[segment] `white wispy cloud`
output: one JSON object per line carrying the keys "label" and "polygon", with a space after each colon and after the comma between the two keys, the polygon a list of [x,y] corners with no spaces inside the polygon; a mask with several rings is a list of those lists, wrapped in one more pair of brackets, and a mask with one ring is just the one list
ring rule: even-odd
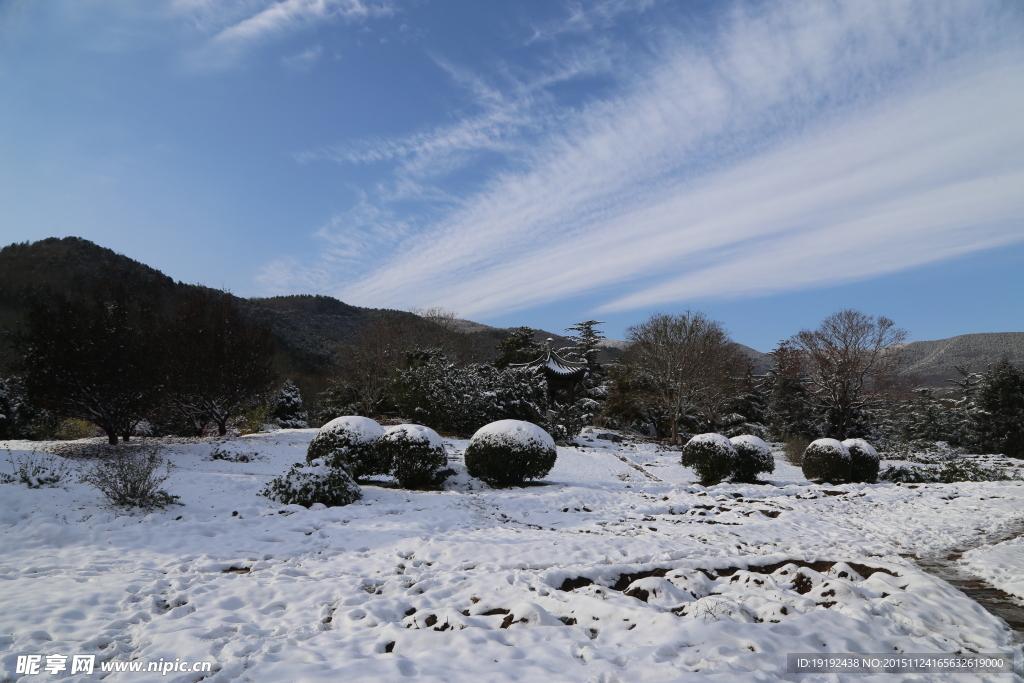
{"label": "white wispy cloud", "polygon": [[1021,20],[1021,9],[1012,4],[814,2],[796,1],[749,7],[740,4],[717,30],[683,37],[649,76],[616,97],[569,114],[538,140],[514,145],[519,163],[498,173],[484,187],[456,200],[448,213],[421,226],[409,219],[396,243],[383,227],[361,230],[353,223],[344,224],[347,248],[373,256],[355,280],[338,279],[326,262],[319,265],[322,289],[361,305],[401,307],[439,305],[473,316],[508,311],[601,291],[604,311],[638,309],[699,298],[749,296],[862,279],[1024,239],[1024,129],[1018,113],[1024,108],[1024,57],[1013,25]]}
{"label": "white wispy cloud", "polygon": [[323,54],[323,47],[318,44],[308,48],[301,52],[283,57],[282,62],[287,68],[302,72],[308,71],[319,61]]}
{"label": "white wispy cloud", "polygon": [[379,16],[389,16],[394,12],[394,8],[390,2],[375,0],[281,0],[269,3],[254,13],[220,30],[213,40],[223,43],[254,40],[269,35],[330,20],[350,21],[360,21]]}
{"label": "white wispy cloud", "polygon": [[[394,15],[397,10],[392,0],[168,0],[167,13],[176,19],[190,24],[194,32],[192,40],[199,40],[186,54],[185,60],[191,67],[199,69],[220,69],[237,64],[242,56],[255,47],[276,37],[333,23],[351,24]],[[319,57],[319,47],[314,47],[301,53],[283,58],[283,63],[290,68],[306,71]]]}
{"label": "white wispy cloud", "polygon": [[400,184],[410,178],[436,177],[464,167],[486,153],[513,157],[532,154],[533,150],[524,143],[524,137],[536,135],[566,121],[573,111],[554,103],[549,93],[550,88],[586,75],[607,74],[613,70],[611,55],[604,49],[581,49],[561,56],[556,65],[540,73],[517,74],[507,67],[489,81],[476,71],[453,63],[439,55],[434,55],[434,61],[470,98],[472,112],[453,121],[392,138],[370,138],[298,153],[293,156],[300,163],[328,160],[344,164],[366,164],[393,163]]}
{"label": "white wispy cloud", "polygon": [[656,4],[656,0],[591,0],[583,1],[575,0],[564,4],[564,14],[544,23],[534,26],[532,34],[527,42],[551,40],[565,34],[573,34],[588,33],[598,28],[604,28],[612,24],[623,14],[644,12]]}

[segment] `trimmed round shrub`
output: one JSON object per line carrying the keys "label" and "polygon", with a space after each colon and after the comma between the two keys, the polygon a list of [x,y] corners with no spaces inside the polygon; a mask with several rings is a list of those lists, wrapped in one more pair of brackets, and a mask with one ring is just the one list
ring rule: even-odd
{"label": "trimmed round shrub", "polygon": [[802,472],[808,481],[839,483],[850,481],[851,465],[850,452],[844,444],[835,439],[824,438],[813,441],[804,452],[802,462]]}
{"label": "trimmed round shrub", "polygon": [[370,476],[391,474],[392,463],[381,458],[376,449],[377,442],[384,433],[384,428],[372,419],[359,416],[345,416],[334,419],[323,426],[309,444],[306,461],[310,463],[321,458],[328,466],[344,468],[355,480]]}
{"label": "trimmed round shrub", "polygon": [[770,473],[774,471],[775,463],[769,445],[759,437],[751,435],[740,435],[731,438],[730,440],[736,453],[736,458],[732,477],[733,481],[752,483],[757,481],[759,473]]}
{"label": "trimmed round shrub", "polygon": [[479,429],[473,436],[465,451],[465,464],[470,475],[478,478],[493,486],[502,487],[521,485],[528,479],[540,479],[548,474],[556,462],[557,452],[554,440],[548,432],[533,423],[508,419],[490,423]]}
{"label": "trimmed round shrub", "polygon": [[880,457],[876,450],[864,439],[846,439],[842,444],[848,448],[851,458],[851,469],[850,482],[876,483],[878,478],[880,463]]}
{"label": "trimmed round shrub", "polygon": [[732,443],[728,438],[716,433],[707,433],[693,436],[682,449],[681,465],[694,469],[702,485],[708,486],[716,484],[733,474],[736,465],[737,455]]}
{"label": "trimmed round shrub", "polygon": [[378,459],[393,464],[393,474],[402,488],[425,488],[431,485],[437,472],[447,464],[447,455],[442,438],[433,430],[421,425],[403,424],[388,428],[377,443]]}
{"label": "trimmed round shrub", "polygon": [[309,507],[317,502],[327,506],[343,506],[360,499],[362,495],[360,488],[344,468],[328,466],[323,460],[318,459],[310,463],[296,463],[286,474],[271,481],[260,494],[282,504],[296,504]]}

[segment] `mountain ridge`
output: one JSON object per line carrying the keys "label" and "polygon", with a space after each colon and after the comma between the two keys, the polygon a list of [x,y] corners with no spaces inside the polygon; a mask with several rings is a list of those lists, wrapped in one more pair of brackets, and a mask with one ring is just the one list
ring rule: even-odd
{"label": "mountain ridge", "polygon": [[[0,249],[0,325],[6,332],[19,328],[29,294],[46,290],[83,291],[104,277],[122,277],[134,281],[144,281],[163,289],[171,298],[199,286],[176,281],[156,269],[82,238],[64,237],[8,245]],[[227,293],[237,301],[247,315],[269,325],[279,348],[279,365],[284,376],[302,376],[309,389],[315,390],[332,365],[337,346],[353,337],[361,328],[380,318],[424,320],[413,312],[355,306],[326,295],[286,295],[271,297],[240,298]],[[923,387],[948,387],[948,380],[958,377],[957,365],[976,372],[1003,358],[1024,365],[1024,332],[996,332],[959,335],[944,339],[904,343],[904,359],[908,372],[918,376]],[[468,320],[455,319],[452,328],[471,337],[470,348],[475,359],[493,358],[494,348],[513,328],[499,328]],[[770,369],[770,355],[738,343],[740,349],[751,361],[756,375]],[[608,338],[601,345],[601,362],[610,362],[623,354],[628,342]],[[535,330],[535,340],[553,339],[557,348],[570,344],[566,336],[544,330]],[[7,339],[0,339],[0,370],[11,364],[13,352]]]}

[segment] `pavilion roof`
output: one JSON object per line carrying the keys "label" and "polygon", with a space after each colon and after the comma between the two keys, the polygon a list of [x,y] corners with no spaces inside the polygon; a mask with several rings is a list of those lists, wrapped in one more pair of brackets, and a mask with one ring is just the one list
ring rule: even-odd
{"label": "pavilion roof", "polygon": [[516,364],[511,364],[510,367],[542,367],[549,372],[566,377],[583,373],[586,369],[588,365],[584,362],[570,361],[563,358],[556,353],[551,347],[552,340],[548,338],[545,352],[542,356],[528,363]]}

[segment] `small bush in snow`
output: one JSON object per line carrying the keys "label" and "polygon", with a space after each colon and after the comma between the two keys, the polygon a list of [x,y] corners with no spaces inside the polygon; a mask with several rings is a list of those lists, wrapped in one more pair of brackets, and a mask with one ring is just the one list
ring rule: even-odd
{"label": "small bush in snow", "polygon": [[944,463],[941,468],[910,466],[891,466],[877,475],[879,480],[904,483],[947,483],[968,482],[1001,481],[1011,480],[1018,477],[1010,476],[1005,469],[996,467],[987,467],[973,460],[960,458]]}
{"label": "small bush in snow", "polygon": [[323,460],[317,459],[309,463],[296,463],[286,474],[271,481],[260,494],[281,504],[297,504],[308,508],[317,502],[327,506],[343,506],[359,500],[362,496],[360,488],[344,468],[328,466]]}
{"label": "small bush in snow", "polygon": [[82,481],[96,487],[114,506],[149,508],[162,508],[177,501],[179,496],[170,495],[160,488],[169,476],[170,469],[157,446],[147,446],[133,447],[123,446],[96,462],[83,473]]}
{"label": "small bush in snow", "polygon": [[879,473],[878,478],[879,480],[897,483],[934,483],[939,481],[935,471],[929,468],[898,466],[890,466]]}
{"label": "small bush in snow", "polygon": [[63,459],[52,456],[40,455],[36,450],[17,456],[12,456],[8,448],[7,458],[13,469],[13,474],[0,473],[0,483],[21,483],[31,488],[52,487],[56,486],[62,481],[66,482],[69,477],[71,470],[69,466]]}
{"label": "small bush in snow", "polygon": [[747,434],[733,437],[730,440],[736,452],[736,458],[732,477],[733,481],[749,483],[756,482],[760,473],[770,473],[774,471],[774,460],[769,445],[757,436]]}
{"label": "small bush in snow", "polygon": [[788,463],[795,466],[801,466],[804,452],[811,442],[811,439],[800,435],[789,435],[784,439],[783,455]]}
{"label": "small bush in snow", "polygon": [[265,459],[255,451],[245,452],[236,451],[225,449],[218,445],[212,449],[209,458],[212,461],[225,461],[235,463],[249,463],[259,459]]}
{"label": "small bush in snow", "polygon": [[842,442],[850,452],[851,460],[851,470],[850,481],[856,482],[875,483],[878,477],[880,462],[879,454],[869,443],[862,439],[848,439]]}
{"label": "small bush in snow", "polygon": [[384,429],[372,419],[359,416],[343,416],[326,423],[310,442],[307,453],[307,463],[321,458],[328,466],[344,468],[355,480],[370,476],[390,474],[394,463],[377,450],[377,442],[384,433]]}
{"label": "small bush in snow", "polygon": [[380,462],[393,463],[393,473],[399,484],[404,488],[425,488],[432,484],[435,476],[447,463],[447,454],[442,439],[433,429],[420,425],[403,424],[389,428],[380,438],[377,444],[377,456]]}
{"label": "small bush in snow", "polygon": [[521,485],[528,479],[538,479],[547,475],[555,464],[557,457],[555,442],[547,432],[534,424],[517,420],[500,420],[484,426],[475,433],[465,451],[465,464],[470,475],[478,478],[493,486],[508,486]]}
{"label": "small bush in snow", "polygon": [[737,454],[730,440],[719,434],[708,433],[693,436],[682,449],[681,465],[693,468],[699,478],[701,484],[708,486],[718,483],[733,473],[736,464]]}
{"label": "small bush in snow", "polygon": [[804,475],[809,481],[828,482],[836,484],[849,481],[851,472],[851,457],[848,448],[836,439],[824,438],[813,441],[804,452],[802,462],[802,470]]}

